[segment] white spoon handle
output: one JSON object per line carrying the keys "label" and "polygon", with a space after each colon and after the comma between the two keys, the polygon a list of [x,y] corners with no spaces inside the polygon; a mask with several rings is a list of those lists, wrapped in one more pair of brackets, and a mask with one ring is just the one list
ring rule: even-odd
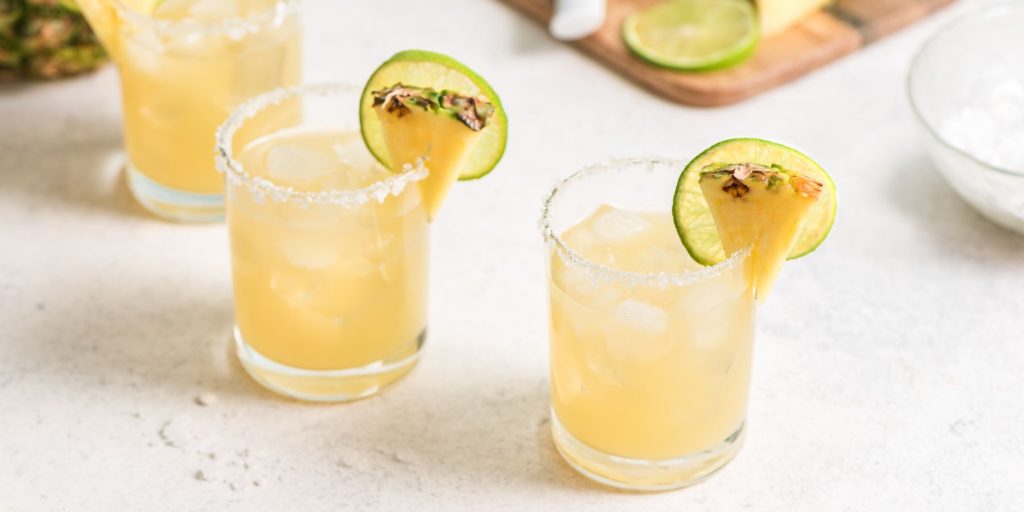
{"label": "white spoon handle", "polygon": [[549,30],[554,37],[561,40],[573,40],[585,37],[598,30],[603,24],[606,14],[606,0],[554,0],[554,15],[550,21]]}

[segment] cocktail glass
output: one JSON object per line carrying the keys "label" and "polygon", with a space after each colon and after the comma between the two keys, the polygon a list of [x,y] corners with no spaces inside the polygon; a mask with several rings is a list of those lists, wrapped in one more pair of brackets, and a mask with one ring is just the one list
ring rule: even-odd
{"label": "cocktail glass", "polygon": [[676,234],[672,219],[672,193],[685,162],[664,159],[628,159],[587,168],[562,181],[546,199],[541,225],[547,247],[550,311],[550,364],[553,438],[558,451],[569,464],[588,477],[608,485],[633,490],[665,490],[697,483],[722,467],[738,452],[743,438],[749,388],[754,331],[755,301],[750,277],[749,250],[738,252],[714,267],[703,267],[690,259]]}
{"label": "cocktail glass", "polygon": [[[130,187],[137,200],[152,213],[170,220],[193,222],[217,221],[223,218],[223,177],[217,173],[212,160],[214,130],[240,102],[259,93],[299,82],[301,30],[297,12],[297,0],[167,0],[160,2],[109,0],[78,0],[80,6],[118,68],[121,82],[127,174]],[[148,3],[158,6],[149,14],[134,9]]]}
{"label": "cocktail glass", "polygon": [[429,225],[418,182],[428,174],[421,161],[408,163],[400,173],[391,173],[375,161],[359,136],[360,87],[336,84],[285,88],[261,95],[241,105],[217,132],[219,169],[227,176],[226,211],[231,245],[235,306],[235,340],[239,358],[252,377],[270,389],[295,398],[322,401],[345,401],[369,396],[407,373],[415,365],[426,335]]}

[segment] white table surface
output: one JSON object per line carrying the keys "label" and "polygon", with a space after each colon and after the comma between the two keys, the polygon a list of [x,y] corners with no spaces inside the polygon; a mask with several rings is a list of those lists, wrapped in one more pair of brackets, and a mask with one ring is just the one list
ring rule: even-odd
{"label": "white table surface", "polygon": [[[456,186],[434,227],[430,332],[425,358],[409,378],[379,397],[348,405],[320,406],[288,401],[265,391],[244,375],[230,347],[231,295],[225,226],[173,225],[150,218],[131,200],[118,167],[121,129],[115,69],[58,83],[0,87],[0,511],[85,510],[694,510],[727,511],[1022,510],[1024,504],[1024,240],[985,221],[954,194],[927,159],[904,94],[904,73],[916,48],[945,20],[983,2],[964,1],[938,16],[796,82],[735,106],[711,110],[677,107],[638,89],[572,49],[552,41],[532,23],[496,1],[310,0],[306,2],[308,79],[362,81],[375,65],[397,50],[418,46],[453,54],[483,73],[501,94],[512,122],[508,151],[500,167],[485,180]],[[829,241],[812,256],[788,265],[772,299],[760,312],[747,444],[737,459],[712,480],[688,490],[648,495],[610,492],[577,475],[555,455],[548,432],[547,343],[542,247],[536,226],[541,197],[556,180],[586,163],[617,156],[661,154],[687,159],[712,142],[737,135],[777,139],[805,150],[832,172],[840,192],[839,218]],[[198,406],[196,397],[207,392],[218,397],[213,405]]]}

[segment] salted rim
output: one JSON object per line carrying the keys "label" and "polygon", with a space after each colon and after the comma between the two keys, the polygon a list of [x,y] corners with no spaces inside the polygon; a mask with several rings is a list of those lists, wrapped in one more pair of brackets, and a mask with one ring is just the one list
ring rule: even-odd
{"label": "salted rim", "polygon": [[912,60],[907,73],[906,90],[911,109],[919,123],[930,135],[944,146],[988,169],[1015,177],[1024,177],[1024,170],[1019,171],[1006,168],[983,160],[970,152],[951,143],[941,134],[939,129],[932,125],[924,115],[921,108],[915,100],[914,87],[915,77],[918,73],[919,65],[924,57],[936,42],[945,37],[954,29],[980,18],[986,18],[1011,12],[1024,12],[1019,2],[1007,1],[977,9],[945,24],[925,41]]}
{"label": "salted rim", "polygon": [[129,20],[131,24],[149,27],[160,33],[166,34],[202,32],[207,34],[233,31],[252,32],[258,31],[267,24],[277,24],[281,21],[295,12],[299,4],[299,0],[276,0],[272,7],[247,17],[228,18],[210,21],[182,20],[171,20],[151,17],[134,10],[123,3],[123,0],[113,0],[112,3],[119,16]]}
{"label": "salted rim", "polygon": [[585,268],[594,278],[604,281],[622,281],[632,285],[664,287],[670,286],[679,287],[691,286],[718,276],[724,272],[735,268],[750,255],[752,249],[746,248],[734,253],[724,260],[712,266],[708,266],[696,271],[686,271],[677,273],[663,272],[634,272],[617,269],[588,259],[569,246],[552,228],[550,219],[551,209],[559,192],[573,183],[594,175],[612,172],[618,172],[629,166],[642,166],[646,172],[652,172],[656,166],[661,165],[675,167],[681,170],[685,168],[686,162],[669,158],[653,157],[615,159],[585,167],[562,180],[551,190],[544,200],[540,222],[540,229],[545,242],[552,245],[564,262],[570,265]]}
{"label": "salted rim", "polygon": [[358,189],[330,189],[314,192],[296,190],[290,186],[280,185],[269,179],[249,174],[233,155],[232,140],[237,130],[249,119],[265,108],[276,105],[289,98],[302,95],[314,95],[325,96],[350,94],[357,99],[363,88],[347,84],[333,83],[324,83],[280,88],[259,95],[239,105],[216,131],[216,167],[233,183],[241,183],[247,186],[251,192],[269,195],[274,201],[313,204],[331,204],[343,206],[358,206],[374,199],[381,202],[390,195],[399,195],[406,186],[424,179],[429,173],[422,157],[414,164],[405,164],[401,173],[392,174],[384,179]]}

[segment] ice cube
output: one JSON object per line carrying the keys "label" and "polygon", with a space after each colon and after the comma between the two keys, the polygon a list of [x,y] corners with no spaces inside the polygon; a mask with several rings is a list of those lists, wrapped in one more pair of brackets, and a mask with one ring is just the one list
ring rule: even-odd
{"label": "ice cube", "polygon": [[169,37],[166,41],[166,47],[168,52],[176,56],[191,58],[208,58],[209,55],[216,54],[219,50],[219,42],[217,38],[209,35],[197,32],[187,32]]}
{"label": "ice cube", "polygon": [[617,283],[601,281],[586,269],[574,266],[563,261],[556,255],[552,270],[553,279],[557,287],[582,306],[598,311],[607,311],[617,304],[624,292]]}
{"label": "ice cube", "polygon": [[358,172],[377,177],[383,169],[378,169],[378,163],[366,147],[365,143],[360,136],[354,134],[350,134],[346,136],[341,136],[332,144],[332,148],[339,162],[346,166]]}
{"label": "ice cube", "polygon": [[586,344],[583,355],[585,368],[588,370],[588,376],[601,384],[611,386],[622,386],[623,383],[614,363],[611,359],[608,348],[599,336],[581,341]]}
{"label": "ice cube", "polygon": [[139,30],[128,37],[126,42],[123,46],[124,66],[129,69],[145,74],[158,76],[165,71],[164,53],[166,49],[166,44],[159,34],[152,30]]}
{"label": "ice cube", "polygon": [[[233,30],[227,32],[227,39],[224,43],[232,67],[225,77],[230,83],[230,96],[239,103],[261,93],[289,84],[290,77],[298,74],[300,57],[294,44],[286,41],[270,41],[260,32],[245,40],[238,40],[239,35]],[[258,116],[260,124],[266,122],[266,126],[295,126],[303,118],[302,105],[305,100],[300,95],[278,102],[273,108],[261,111]],[[252,54],[257,54],[251,57],[243,57]],[[249,30],[257,30],[251,26]]]}
{"label": "ice cube", "polygon": [[151,127],[160,130],[172,130],[179,125],[181,117],[186,110],[183,110],[181,104],[165,96],[153,95],[152,101],[148,103],[142,103],[137,107],[139,116],[143,121]]}
{"label": "ice cube", "polygon": [[724,346],[743,345],[738,340],[752,337],[754,322],[754,306],[752,298],[725,301],[708,311],[686,318],[686,323],[692,327],[687,342],[699,351],[712,351],[719,350]]}
{"label": "ice cube", "polygon": [[582,308],[571,300],[564,297],[556,296],[552,298],[553,313],[552,318],[553,322],[552,327],[558,336],[574,340],[578,343],[587,343],[600,337],[600,331],[594,317],[595,313]]}
{"label": "ice cube", "polygon": [[751,301],[753,293],[751,285],[743,268],[725,271],[721,274],[689,287],[681,288],[674,294],[676,305],[672,308],[675,313],[682,317],[693,316],[703,322],[703,316],[722,305],[735,304],[739,301]]}
{"label": "ice cube", "polygon": [[657,306],[628,297],[616,307],[604,324],[604,341],[613,363],[617,365],[644,365],[656,362],[672,350],[673,344],[668,332],[669,316],[665,310]]}
{"label": "ice cube", "polygon": [[562,236],[564,243],[577,252],[584,255],[590,254],[599,242],[586,224],[580,224],[566,231]]}
{"label": "ice cube", "polygon": [[339,252],[338,244],[323,234],[299,234],[295,236],[290,236],[283,239],[282,251],[289,264],[295,267],[306,270],[320,270],[328,268],[338,260]]}
{"label": "ice cube", "polygon": [[338,263],[337,268],[340,275],[344,276],[344,279],[352,280],[357,279],[363,279],[373,275],[379,275],[379,272],[381,263],[362,254],[353,255]]}
{"label": "ice cube", "polygon": [[691,328],[686,334],[683,341],[699,352],[714,352],[726,345],[731,337],[735,335],[734,325],[737,319],[728,317],[728,306],[721,305],[692,319],[688,324]]}
{"label": "ice cube", "polygon": [[737,327],[733,325],[703,322],[686,333],[681,333],[681,342],[691,348],[693,362],[699,367],[709,371],[713,374],[726,374],[730,370],[735,357],[734,351],[743,342],[738,338],[743,335]]}
{"label": "ice cube", "polygon": [[376,232],[370,245],[364,247],[365,253],[363,259],[376,267],[376,273],[384,282],[390,282],[400,271],[401,263],[400,258],[400,254],[397,249],[393,247],[395,244],[395,235],[391,233],[382,233]]}
{"label": "ice cube", "polygon": [[586,259],[596,263],[608,266],[614,266],[616,262],[612,249],[608,244],[604,243],[595,236],[587,222],[582,222],[565,232],[562,236],[564,243],[574,251]]}
{"label": "ice cube", "polygon": [[571,402],[584,391],[582,373],[577,362],[570,357],[564,357],[552,361],[552,366],[553,370],[551,374],[553,392],[557,400],[563,404],[567,404]]}
{"label": "ice cube", "polygon": [[676,326],[672,331],[672,335],[686,352],[688,360],[697,367],[704,369],[715,375],[724,375],[732,369],[734,360],[749,349],[749,344],[753,338],[754,320],[754,300],[749,291],[747,296],[721,301],[700,309],[695,309],[691,306],[682,305],[676,308],[675,313]]}
{"label": "ice cube", "polygon": [[617,259],[625,270],[640,272],[660,272],[675,273],[684,271],[690,258],[681,244],[677,243],[673,246],[659,244],[646,246],[639,250],[632,251],[628,254],[617,255]]}
{"label": "ice cube", "polygon": [[[234,71],[230,74],[232,85],[232,95],[234,100],[240,102],[279,85],[282,78],[285,74],[285,64],[287,57],[287,53],[284,49],[275,51],[268,50],[262,53],[259,58],[236,59],[234,63]],[[285,108],[279,107],[275,112],[284,112]]]}
{"label": "ice cube", "polygon": [[321,285],[314,275],[304,272],[297,272],[293,270],[283,270],[270,275],[270,289],[290,306],[298,310],[315,310],[320,303]]}
{"label": "ice cube", "polygon": [[589,223],[591,231],[598,240],[605,243],[620,243],[628,240],[648,229],[651,225],[642,215],[610,206],[604,205],[593,215]]}
{"label": "ice cube", "polygon": [[360,282],[347,279],[342,275],[317,271],[309,271],[283,268],[271,273],[269,285],[278,299],[294,310],[283,314],[301,315],[304,322],[311,322],[319,328],[330,329],[344,329],[349,318],[358,318],[358,308],[367,295]]}
{"label": "ice cube", "polygon": [[243,14],[240,3],[234,0],[165,0],[165,3],[173,3],[174,5],[167,7],[161,6],[161,13],[171,13],[170,9],[174,9],[173,13],[177,17],[200,21],[216,21],[237,18]]}
{"label": "ice cube", "polygon": [[668,327],[668,313],[660,307],[631,298],[627,298],[617,306],[613,313],[619,321],[628,326],[639,334],[654,336],[665,334]]}
{"label": "ice cube", "polygon": [[568,365],[572,359],[574,380],[580,381],[580,387],[585,389],[587,381],[596,385],[622,385],[614,368],[604,343],[601,318],[606,314],[589,310],[576,304],[572,299],[556,294],[551,300],[552,314],[551,322],[553,346],[556,353],[566,353],[557,357],[565,362],[559,365]]}
{"label": "ice cube", "polygon": [[272,180],[286,186],[294,186],[311,185],[325,180],[337,172],[337,164],[331,155],[298,145],[282,144],[274,146],[268,150],[266,158],[267,173]]}

